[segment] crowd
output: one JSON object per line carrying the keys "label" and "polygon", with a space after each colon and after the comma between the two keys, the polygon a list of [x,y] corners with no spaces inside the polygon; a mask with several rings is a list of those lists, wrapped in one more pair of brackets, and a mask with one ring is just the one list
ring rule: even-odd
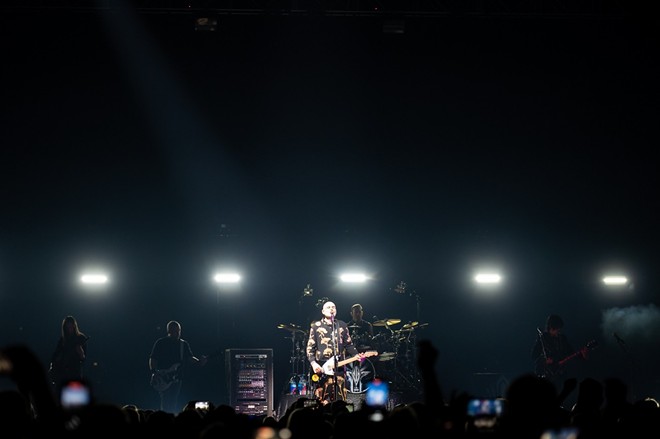
{"label": "crowd", "polygon": [[[660,407],[654,398],[630,401],[626,384],[618,378],[599,380],[588,378],[581,380],[567,379],[560,391],[546,379],[533,374],[523,375],[512,380],[501,398],[502,412],[491,418],[468,415],[466,408],[472,396],[466,393],[444,395],[435,368],[439,351],[427,341],[419,341],[418,346],[418,364],[423,390],[420,400],[385,408],[362,406],[351,412],[347,403],[340,400],[324,406],[305,407],[305,398],[298,399],[279,416],[257,417],[239,413],[231,406],[222,405],[200,408],[187,404],[177,413],[142,409],[133,405],[121,406],[93,400],[80,407],[65,407],[53,396],[45,368],[29,348],[22,345],[7,346],[0,351],[0,372],[14,382],[16,388],[0,391],[0,429],[3,438],[99,437],[124,435],[161,438],[302,439],[426,438],[464,438],[488,436],[495,438],[566,439],[613,438],[660,438]],[[570,407],[563,406],[567,396],[573,394],[576,402]]]}

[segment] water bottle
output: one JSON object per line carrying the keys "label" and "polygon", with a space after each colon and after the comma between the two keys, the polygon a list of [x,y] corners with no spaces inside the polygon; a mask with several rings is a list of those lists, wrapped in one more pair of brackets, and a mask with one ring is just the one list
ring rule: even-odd
{"label": "water bottle", "polygon": [[307,381],[306,377],[302,374],[298,383],[298,394],[302,396],[307,395]]}
{"label": "water bottle", "polygon": [[293,395],[298,393],[298,388],[295,376],[292,376],[289,381],[289,394]]}

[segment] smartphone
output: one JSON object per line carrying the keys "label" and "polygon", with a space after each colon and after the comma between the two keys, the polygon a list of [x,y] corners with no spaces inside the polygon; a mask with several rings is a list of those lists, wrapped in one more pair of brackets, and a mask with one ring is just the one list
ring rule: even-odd
{"label": "smartphone", "polygon": [[208,401],[196,401],[194,407],[195,409],[204,410],[208,410],[210,406]]}
{"label": "smartphone", "polygon": [[92,399],[91,389],[86,382],[78,380],[70,380],[63,384],[60,395],[60,402],[62,407],[68,409],[73,409],[86,406],[90,404]]}
{"label": "smartphone", "polygon": [[467,408],[467,415],[471,417],[497,417],[501,416],[503,409],[503,404],[501,399],[493,398],[474,398],[469,400]]}
{"label": "smartphone", "polygon": [[318,408],[319,404],[318,400],[314,399],[305,399],[303,403],[303,407],[308,408]]}
{"label": "smartphone", "polygon": [[365,402],[367,406],[377,408],[382,408],[386,406],[388,402],[389,398],[389,384],[385,381],[380,378],[374,378],[369,384],[366,391]]}
{"label": "smartphone", "polygon": [[579,429],[576,427],[566,427],[556,430],[547,430],[541,435],[541,439],[577,439],[579,436]]}

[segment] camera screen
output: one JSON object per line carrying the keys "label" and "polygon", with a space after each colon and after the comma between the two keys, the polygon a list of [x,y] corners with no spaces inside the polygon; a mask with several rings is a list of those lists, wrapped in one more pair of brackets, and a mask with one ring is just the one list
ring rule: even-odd
{"label": "camera screen", "polygon": [[315,408],[318,407],[318,401],[315,399],[306,399],[303,404],[303,407],[311,408]]}
{"label": "camera screen", "polygon": [[496,417],[501,415],[503,409],[502,400],[489,398],[479,398],[477,399],[471,399],[468,404],[467,411],[468,416],[477,417]]}
{"label": "camera screen", "polygon": [[61,406],[67,408],[73,408],[88,405],[91,399],[90,390],[85,383],[78,381],[70,381],[63,386],[61,392]]}
{"label": "camera screen", "polygon": [[384,407],[387,405],[389,397],[389,387],[388,383],[380,379],[377,378],[372,381],[367,389],[365,401],[368,406],[373,407]]}
{"label": "camera screen", "polygon": [[541,435],[541,439],[577,439],[579,436],[579,429],[576,427],[567,427],[557,430],[547,430]]}
{"label": "camera screen", "polygon": [[209,402],[205,401],[199,401],[195,403],[195,409],[208,410],[209,408]]}

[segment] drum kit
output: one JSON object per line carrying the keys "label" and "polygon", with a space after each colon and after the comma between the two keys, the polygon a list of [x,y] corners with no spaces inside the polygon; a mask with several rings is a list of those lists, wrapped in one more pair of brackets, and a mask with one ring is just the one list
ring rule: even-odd
{"label": "drum kit", "polygon": [[428,323],[420,323],[416,321],[410,321],[399,328],[400,319],[391,318],[374,321],[372,325],[376,328],[381,328],[372,339],[372,346],[380,353],[377,359],[376,371],[380,375],[391,382],[395,389],[419,390],[419,375],[416,362],[416,349],[417,331],[427,327]]}
{"label": "drum kit", "polygon": [[[417,393],[421,390],[419,375],[416,362],[416,343],[417,331],[427,327],[429,323],[420,323],[416,321],[410,321],[399,327],[402,322],[400,318],[389,318],[374,321],[370,324],[374,327],[374,336],[372,337],[364,332],[363,328],[355,324],[348,327],[359,352],[377,351],[378,355],[352,367],[361,369],[357,372],[352,373],[354,377],[362,376],[364,380],[370,381],[374,376],[378,376],[386,380],[390,383],[392,390],[397,391]],[[358,383],[357,388],[361,393],[365,391],[368,385]],[[348,380],[352,377],[349,373]]]}
{"label": "drum kit", "polygon": [[[370,354],[369,358],[346,365],[346,386],[348,392],[356,394],[365,393],[368,386],[375,376],[379,376],[389,381],[394,389],[419,390],[420,384],[419,376],[416,365],[416,332],[428,326],[428,323],[420,323],[414,320],[404,324],[399,328],[395,329],[401,323],[401,319],[395,318],[389,318],[371,322],[375,333],[373,337],[359,326],[349,324],[348,328],[358,352]],[[277,325],[277,328],[290,332],[291,348],[291,377],[300,378],[309,375],[309,364],[306,357],[307,332],[300,326],[290,323]],[[372,356],[373,351],[378,354]]]}
{"label": "drum kit", "polygon": [[300,377],[307,373],[308,365],[306,354],[306,349],[307,333],[299,326],[292,323],[284,324],[285,323],[276,325],[278,329],[282,329],[290,332],[290,337],[285,337],[291,340],[291,353],[290,362],[292,366],[291,372],[292,376]]}

